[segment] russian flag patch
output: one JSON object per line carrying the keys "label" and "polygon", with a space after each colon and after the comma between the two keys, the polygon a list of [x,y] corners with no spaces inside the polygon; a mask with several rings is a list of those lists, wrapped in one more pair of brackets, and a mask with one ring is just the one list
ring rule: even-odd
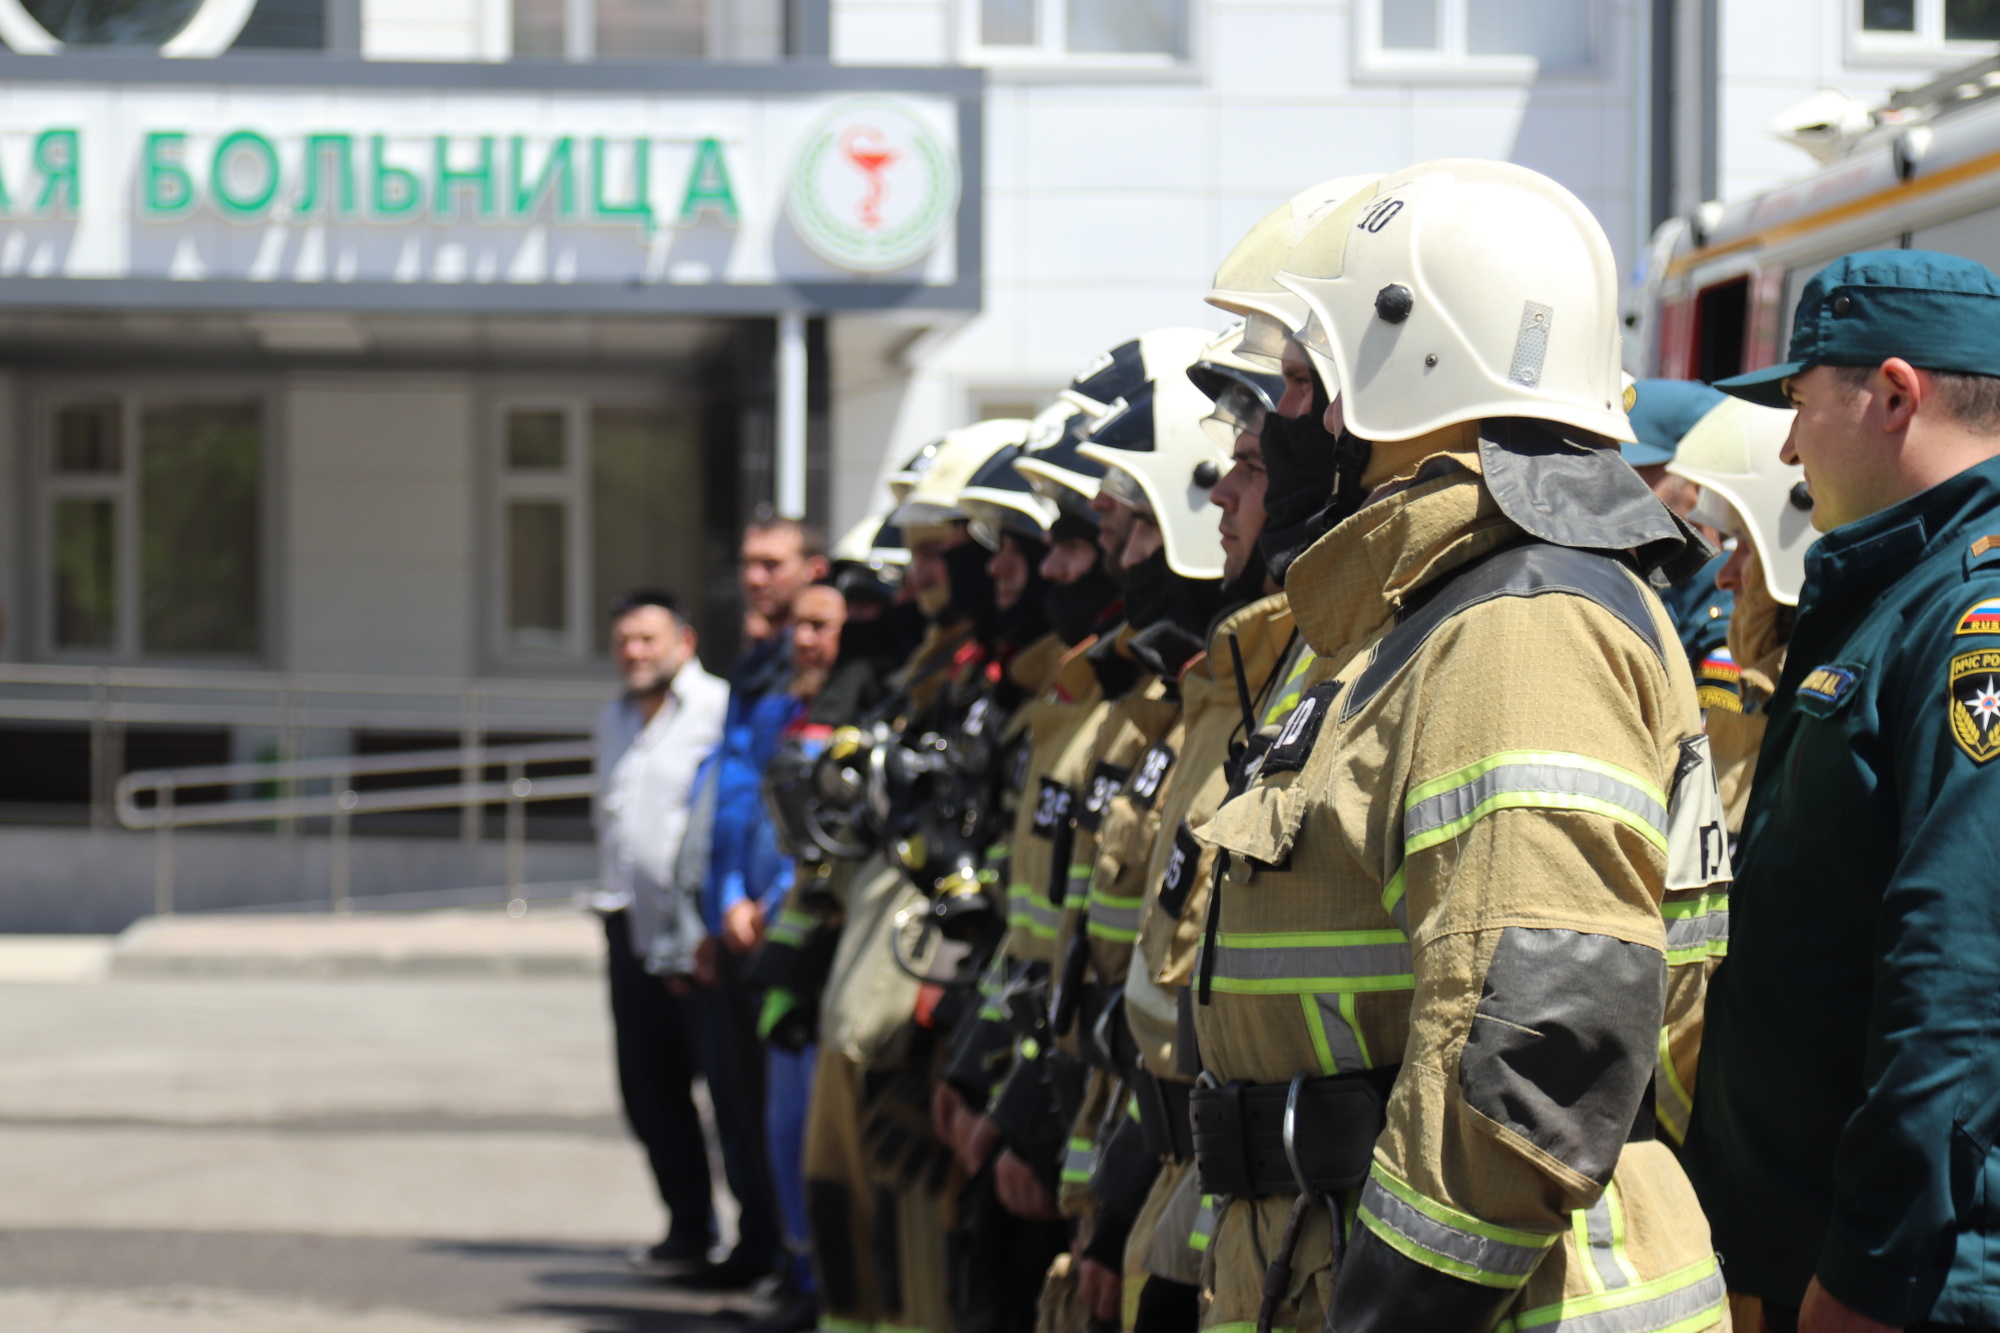
{"label": "russian flag patch", "polygon": [[1983,599],[1970,608],[1961,616],[1955,631],[1955,635],[2000,634],[2000,597]]}

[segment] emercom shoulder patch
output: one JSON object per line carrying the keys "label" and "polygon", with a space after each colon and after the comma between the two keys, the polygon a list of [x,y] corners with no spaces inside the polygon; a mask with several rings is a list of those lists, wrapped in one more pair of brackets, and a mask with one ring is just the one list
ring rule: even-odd
{"label": "emercom shoulder patch", "polygon": [[1977,764],[1983,764],[2000,755],[2000,650],[1985,649],[1955,655],[1950,661],[1948,677],[1948,711],[1951,734],[1958,747]]}
{"label": "emercom shoulder patch", "polygon": [[2000,597],[1989,597],[1977,602],[1960,617],[1955,630],[1956,635],[2000,634]]}
{"label": "emercom shoulder patch", "polygon": [[1804,698],[1816,700],[1829,705],[1838,704],[1852,690],[1858,679],[1858,674],[1852,669],[1835,665],[1824,665],[1813,669],[1798,686],[1798,694]]}

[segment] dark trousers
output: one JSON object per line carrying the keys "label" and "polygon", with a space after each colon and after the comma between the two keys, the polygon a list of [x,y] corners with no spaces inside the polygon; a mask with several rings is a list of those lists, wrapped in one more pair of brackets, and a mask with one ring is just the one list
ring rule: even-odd
{"label": "dark trousers", "polygon": [[739,1237],[733,1259],[760,1267],[775,1267],[782,1251],[782,1232],[766,1137],[766,1054],[757,1034],[758,998],[742,978],[743,960],[725,949],[718,949],[718,982],[711,988],[696,990],[679,1002],[685,1032],[706,1081],[714,1111],[728,1185],[739,1206]]}
{"label": "dark trousers", "polygon": [[690,1088],[698,1068],[682,1001],[670,994],[659,979],[647,974],[631,950],[627,914],[621,910],[604,915],[608,952],[607,966],[618,1079],[627,1122],[646,1151],[660,1196],[670,1215],[670,1231],[674,1237],[711,1243],[714,1237],[712,1190],[705,1140]]}

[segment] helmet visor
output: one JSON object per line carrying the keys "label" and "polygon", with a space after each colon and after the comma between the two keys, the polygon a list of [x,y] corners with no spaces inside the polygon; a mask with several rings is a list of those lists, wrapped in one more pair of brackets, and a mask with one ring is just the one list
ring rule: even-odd
{"label": "helmet visor", "polygon": [[1266,408],[1257,394],[1246,385],[1230,384],[1216,396],[1214,408],[1202,421],[1203,430],[1225,450],[1233,450],[1237,437],[1244,433],[1259,435],[1262,431]]}

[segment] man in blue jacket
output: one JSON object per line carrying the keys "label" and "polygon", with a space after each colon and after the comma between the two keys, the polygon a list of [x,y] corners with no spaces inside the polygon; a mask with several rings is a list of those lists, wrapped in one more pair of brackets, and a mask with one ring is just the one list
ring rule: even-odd
{"label": "man in blue jacket", "polygon": [[1790,655],[1770,711],[1733,899],[1730,955],[1712,983],[1686,1164],[1709,1215],[1732,1289],[1758,1297],[1775,1332],[2000,1327],[2000,763],[2000,497],[2000,279],[1980,264],[1938,253],[1893,251],[1852,254],[1823,269],[1803,290],[1786,363],[1717,386],[1756,402],[1799,410],[1783,456],[1803,463],[1822,537],[1810,551]]}

